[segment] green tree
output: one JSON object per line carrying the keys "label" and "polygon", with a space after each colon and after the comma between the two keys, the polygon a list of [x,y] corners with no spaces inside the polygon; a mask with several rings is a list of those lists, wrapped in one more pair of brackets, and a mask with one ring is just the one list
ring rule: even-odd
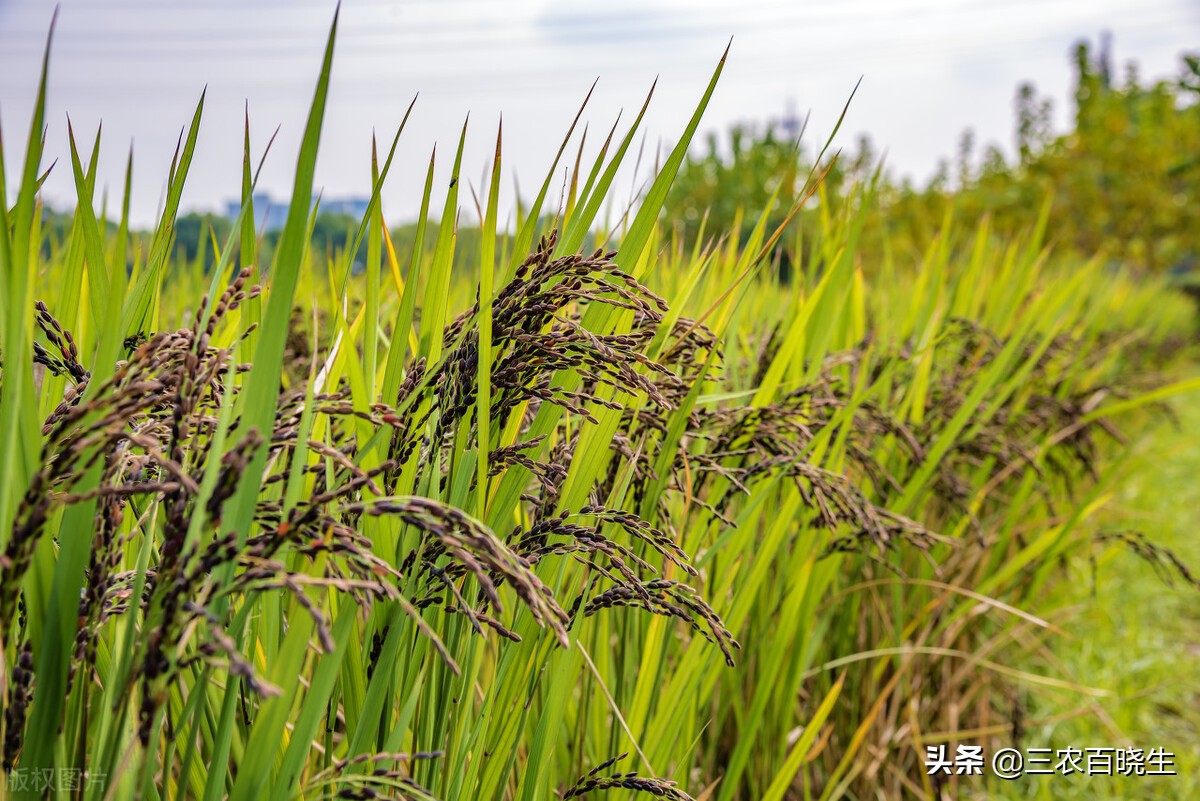
{"label": "green tree", "polygon": [[[1156,272],[1193,266],[1200,255],[1200,56],[1185,56],[1177,79],[1145,83],[1132,63],[1118,82],[1105,44],[1097,52],[1085,41],[1072,50],[1074,115],[1069,132],[1059,135],[1052,130],[1052,101],[1039,96],[1033,84],[1021,84],[1015,98],[1016,158],[1010,162],[997,147],[989,146],[976,158],[975,133],[964,132],[955,161],[944,160],[938,172],[922,186],[883,176],[860,251],[865,261],[878,256],[886,240],[895,254],[924,252],[951,211],[963,229],[974,229],[986,215],[999,236],[1012,236],[1029,229],[1050,197],[1049,237],[1058,245],[1089,256],[1100,252],[1126,268]],[[764,210],[777,222],[797,198],[811,167],[796,144],[780,137],[774,126],[759,130],[743,125],[730,130],[726,148],[711,134],[705,151],[688,158],[667,201],[663,217],[675,221],[686,242],[694,241],[707,214],[707,231],[746,231]],[[870,175],[877,157],[865,136],[852,156],[843,154],[825,181],[828,198],[845,198],[851,184]],[[780,194],[775,209],[765,209],[777,188]],[[795,224],[804,230],[813,218],[802,215]]]}

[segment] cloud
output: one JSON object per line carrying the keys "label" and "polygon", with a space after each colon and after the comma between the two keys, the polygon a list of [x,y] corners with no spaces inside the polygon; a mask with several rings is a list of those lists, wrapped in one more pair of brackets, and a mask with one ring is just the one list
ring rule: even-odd
{"label": "cloud", "polygon": [[564,47],[586,47],[606,50],[615,47],[643,46],[650,42],[675,47],[684,46],[712,28],[713,22],[709,20],[696,24],[697,16],[687,14],[687,6],[668,2],[616,3],[584,2],[567,5],[556,4],[546,8],[534,19],[534,28],[540,40],[547,44]]}

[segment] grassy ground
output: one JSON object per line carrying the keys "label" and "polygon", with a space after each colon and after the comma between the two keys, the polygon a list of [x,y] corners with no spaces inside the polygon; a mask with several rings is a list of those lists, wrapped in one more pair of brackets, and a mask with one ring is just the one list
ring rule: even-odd
{"label": "grassy ground", "polygon": [[[1151,565],[1125,549],[1109,548],[1096,556],[1093,569],[1081,562],[1054,605],[1061,609],[1060,625],[1076,641],[1054,649],[1065,661],[1046,654],[1049,663],[1082,684],[1111,691],[1115,697],[1097,699],[1091,714],[1027,729],[1023,747],[1081,748],[1125,745],[1143,749],[1162,748],[1175,754],[1177,777],[1027,776],[1000,790],[1005,798],[1159,799],[1200,797],[1200,592],[1175,576],[1174,587],[1166,584]],[[1200,541],[1196,526],[1200,495],[1200,398],[1193,393],[1172,404],[1179,424],[1164,419],[1137,442],[1122,470],[1121,490],[1110,506],[1105,529],[1140,530],[1157,545],[1171,550],[1196,574],[1200,566]],[[1090,705],[1086,699],[1064,697],[1058,709],[1030,709],[1031,720]]]}

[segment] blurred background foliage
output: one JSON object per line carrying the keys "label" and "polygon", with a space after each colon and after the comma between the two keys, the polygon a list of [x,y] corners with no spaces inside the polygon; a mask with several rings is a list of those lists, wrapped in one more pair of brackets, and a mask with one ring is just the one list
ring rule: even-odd
{"label": "blurred background foliage", "polygon": [[[866,270],[874,260],[893,257],[915,260],[931,246],[950,214],[963,230],[975,230],[986,216],[995,235],[1007,239],[1033,227],[1044,205],[1049,202],[1048,235],[1056,247],[1087,256],[1102,254],[1115,268],[1157,273],[1194,274],[1200,245],[1200,56],[1184,56],[1176,79],[1145,83],[1132,63],[1119,79],[1114,73],[1106,41],[1096,48],[1081,40],[1074,48],[1073,113],[1069,131],[1057,134],[1052,127],[1052,102],[1027,83],[1017,89],[1015,103],[1015,156],[1009,157],[993,144],[976,153],[974,132],[964,131],[955,163],[945,159],[937,173],[923,186],[875,169],[879,157],[869,137],[860,137],[855,147],[840,154],[824,185],[833,196],[845,196],[851,183],[876,178],[876,191],[860,250]],[[811,157],[777,126],[743,126],[730,130],[727,143],[710,134],[705,151],[691,154],[667,201],[663,218],[675,221],[676,233],[690,243],[707,231],[745,231],[774,198],[773,222],[781,222],[813,167]],[[820,227],[821,203],[791,223],[795,235],[784,242],[810,241]],[[778,261],[784,273],[799,247],[786,248]]]}
{"label": "blurred background foliage", "polygon": [[[1196,289],[1200,279],[1200,55],[1184,55],[1175,78],[1145,83],[1133,62],[1117,77],[1106,39],[1097,48],[1082,40],[1073,48],[1073,114],[1068,132],[1056,133],[1052,124],[1053,102],[1027,83],[1017,87],[1014,104],[1015,155],[1007,156],[995,143],[978,148],[974,131],[963,131],[955,159],[946,159],[924,184],[890,173],[871,137],[860,134],[853,146],[825,156],[818,171],[828,170],[819,195],[792,221],[775,254],[774,267],[780,278],[788,281],[795,265],[819,262],[819,233],[832,205],[867,203],[867,218],[858,252],[867,273],[885,260],[916,264],[947,230],[974,232],[986,220],[997,240],[1010,240],[1031,230],[1048,203],[1047,239],[1060,251],[1087,258],[1099,255],[1115,270],[1170,275],[1177,283]],[[740,124],[722,134],[710,132],[703,148],[692,149],[660,214],[686,247],[714,239],[714,232],[746,240],[755,221],[767,210],[770,229],[782,222],[815,169],[814,156],[801,143],[806,131],[794,124]],[[221,214],[192,212],[175,221],[175,260],[208,268],[213,264],[213,243],[226,241],[232,222]],[[359,221],[350,215],[319,212],[313,221],[312,254],[327,261],[352,241]],[[47,250],[69,238],[72,215],[46,211]],[[391,228],[392,239],[401,252],[415,242],[415,220]],[[258,259],[270,265],[279,231],[262,231]],[[457,229],[460,241],[477,239],[478,228],[466,221]],[[951,250],[973,246],[969,238],[947,243]],[[874,191],[857,194],[851,188],[869,183]]]}

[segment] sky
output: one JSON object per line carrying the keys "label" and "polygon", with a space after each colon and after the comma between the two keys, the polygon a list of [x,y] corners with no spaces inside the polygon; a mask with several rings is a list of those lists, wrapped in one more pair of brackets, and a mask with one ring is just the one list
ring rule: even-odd
{"label": "sky", "polygon": [[[469,113],[463,179],[478,190],[491,158],[502,113],[504,144],[502,208],[510,208],[515,191],[530,199],[593,82],[599,80],[582,119],[590,127],[584,156],[594,152],[618,115],[628,124],[658,78],[646,121],[642,176],[656,151],[677,141],[727,44],[730,58],[700,128],[720,133],[736,122],[762,125],[789,112],[808,117],[808,147],[824,143],[858,80],[862,79],[836,143],[852,150],[860,133],[868,133],[894,173],[925,181],[942,158],[954,156],[962,130],[972,128],[978,143],[1013,151],[1013,100],[1018,83],[1029,81],[1053,101],[1060,129],[1070,114],[1071,46],[1110,31],[1116,65],[1135,60],[1144,79],[1176,75],[1180,53],[1200,51],[1200,0],[846,0],[842,2],[557,0],[344,0],[315,183],[326,199],[369,194],[371,136],[387,146],[413,98],[417,99],[382,198],[386,217],[395,222],[416,216],[430,151],[438,144],[438,175],[446,178],[460,131]],[[68,115],[85,152],[103,121],[98,190],[120,197],[128,151],[134,149],[133,223],[149,226],[163,200],[167,174],[179,137],[207,86],[201,134],[183,201],[184,209],[217,210],[240,193],[243,127],[248,108],[255,159],[278,127],[258,188],[286,199],[334,5],[325,0],[61,0],[51,56],[45,166],[59,159],[43,190],[47,204],[65,209],[75,202],[67,133]],[[23,155],[42,52],[55,2],[0,0],[0,116],[10,176]],[[628,199],[639,178],[629,169],[615,191]]]}

